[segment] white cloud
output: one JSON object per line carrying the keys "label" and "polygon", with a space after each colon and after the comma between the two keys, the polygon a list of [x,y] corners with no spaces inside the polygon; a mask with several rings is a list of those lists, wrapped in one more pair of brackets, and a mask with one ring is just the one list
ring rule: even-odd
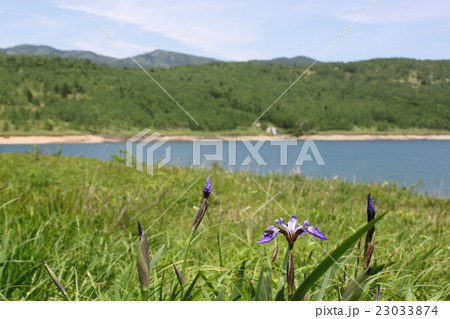
{"label": "white cloud", "polygon": [[[286,0],[278,3],[265,0],[251,0],[247,1],[235,0],[220,1],[206,0],[137,0],[119,1],[101,0],[55,0],[64,13],[74,13],[70,24],[79,28],[79,23],[84,23],[87,31],[97,35],[98,40],[93,40],[93,44],[86,43],[91,39],[74,38],[78,47],[84,49],[90,48],[100,53],[121,57],[125,55],[123,51],[116,48],[115,44],[85,16],[84,22],[78,14],[83,11],[76,5],[77,1],[91,14],[95,16],[116,39],[124,43],[124,48],[133,55],[148,52],[147,46],[230,60],[262,59],[283,56],[305,55],[316,57],[357,17],[375,0],[301,0]],[[409,37],[423,30],[443,43],[447,42],[450,17],[450,5],[447,0],[379,0],[335,47],[345,47],[341,55],[326,54],[332,60],[348,60],[349,52],[353,51],[351,39],[369,38],[374,43],[385,41],[388,33],[394,33],[397,37],[392,42],[405,44],[418,43],[418,39]],[[389,55],[416,56],[418,50],[405,52],[394,48],[392,53],[367,51],[360,58]],[[425,48],[430,40],[421,39],[421,47]]]}
{"label": "white cloud", "polygon": [[[365,14],[359,21],[365,23],[379,23],[402,22],[424,22],[422,21],[444,18],[450,18],[450,3],[446,0],[429,0],[425,1],[419,0],[406,0],[386,1],[380,0],[372,7],[370,11]],[[374,0],[355,3],[355,1],[344,1],[340,3],[340,6],[334,9],[333,15],[339,18],[350,21],[354,21]]]}
{"label": "white cloud", "polygon": [[[256,54],[244,48],[259,40],[259,32],[256,26],[257,22],[251,20],[246,14],[252,10],[253,5],[248,3],[234,2],[216,2],[199,0],[189,1],[155,1],[131,0],[124,2],[101,0],[87,2],[78,0],[85,10],[94,15],[104,17],[139,26],[143,30],[156,33],[210,53],[226,56],[233,59],[251,58],[245,55]],[[60,7],[65,9],[81,11],[74,1],[67,0],[59,3]]]}

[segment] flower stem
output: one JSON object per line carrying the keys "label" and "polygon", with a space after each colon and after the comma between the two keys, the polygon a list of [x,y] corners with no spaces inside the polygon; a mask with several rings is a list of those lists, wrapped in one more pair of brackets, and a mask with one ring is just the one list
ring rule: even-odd
{"label": "flower stem", "polygon": [[[185,250],[184,255],[183,261],[181,274],[184,281],[185,283],[186,281],[186,276],[185,278],[187,263],[187,258],[189,250],[192,240],[194,236],[194,231],[191,231],[187,245]],[[182,285],[181,292],[181,299],[183,296],[184,288]]]}
{"label": "flower stem", "polygon": [[293,245],[290,244],[289,247],[288,263],[287,268],[287,275],[288,293],[288,298],[289,300],[292,296],[294,291],[294,260]]}

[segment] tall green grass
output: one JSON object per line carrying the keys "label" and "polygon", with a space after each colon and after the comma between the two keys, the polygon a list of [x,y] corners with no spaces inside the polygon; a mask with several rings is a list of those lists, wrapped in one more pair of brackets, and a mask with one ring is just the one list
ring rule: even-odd
{"label": "tall green grass", "polygon": [[[366,224],[366,207],[367,193],[371,192],[378,212],[390,211],[376,226],[375,250],[370,264],[381,266],[387,263],[391,255],[390,265],[368,279],[361,300],[373,300],[377,285],[381,286],[381,300],[448,300],[450,296],[448,280],[449,248],[449,200],[416,195],[403,188],[390,185],[362,184],[278,175],[257,176],[249,173],[229,173],[219,168],[197,169],[164,167],[152,177],[119,163],[77,158],[31,154],[0,154],[0,300],[66,300],[53,283],[42,263],[46,261],[67,291],[69,300],[141,300],[142,296],[136,261],[137,225],[138,220],[146,230],[150,255],[150,286],[146,300],[275,300],[285,294],[286,256],[287,247],[284,237],[279,236],[265,246],[256,244],[266,227],[273,224],[274,219],[289,216],[251,179],[253,178],[290,213],[298,216],[300,222],[307,219],[327,235],[328,241],[316,241],[308,236],[301,236],[294,245],[296,289],[328,255],[321,248],[330,253],[359,228]],[[363,245],[354,244],[322,277],[308,288],[308,300],[341,300],[345,288],[361,269]],[[193,238],[186,261],[183,296],[172,266],[183,267],[185,248],[190,236],[191,228],[202,198],[204,178],[210,175],[213,192],[209,198],[209,208]],[[270,262],[277,242],[279,250],[277,260]],[[181,197],[177,199],[198,177],[198,182]]]}

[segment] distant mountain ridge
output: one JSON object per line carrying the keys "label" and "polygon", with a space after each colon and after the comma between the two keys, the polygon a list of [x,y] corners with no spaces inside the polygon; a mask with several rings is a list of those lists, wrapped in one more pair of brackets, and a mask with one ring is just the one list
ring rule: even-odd
{"label": "distant mountain ridge", "polygon": [[286,57],[276,58],[269,60],[252,60],[248,62],[253,62],[266,65],[284,64],[292,66],[299,65],[310,64],[314,62],[315,60],[311,58],[304,56],[296,56],[298,57],[288,58]]}
{"label": "distant mountain ridge", "polygon": [[[66,51],[53,48],[49,46],[39,45],[21,45],[4,49],[0,49],[2,53],[9,55],[27,55],[48,56],[69,57],[79,59],[86,59],[97,64],[105,64],[110,66],[129,67],[137,67],[136,63],[130,58],[119,59],[117,58],[101,55],[89,51],[71,50]],[[145,68],[150,68],[157,67],[168,68],[179,65],[198,64],[203,64],[215,62],[219,62],[218,60],[169,51],[157,50],[152,52],[132,57],[137,61]]]}
{"label": "distant mountain ridge", "polygon": [[48,56],[69,57],[73,58],[82,59],[86,59],[91,61],[97,64],[104,64],[111,65],[117,62],[120,59],[118,59],[97,54],[93,52],[87,51],[70,50],[68,51],[63,50],[59,50],[49,46],[39,45],[19,45],[4,49],[0,49],[0,53],[1,52],[7,55],[25,55]]}
{"label": "distant mountain ridge", "polygon": [[[28,45],[24,44],[4,49],[0,48],[0,52],[7,55],[25,55],[48,56],[68,57],[72,58],[89,60],[96,64],[103,64],[111,66],[126,67],[138,67],[131,57],[122,59],[101,55],[90,51],[74,50],[60,50],[49,46],[41,45]],[[156,50],[151,52],[138,55],[133,57],[137,62],[145,68],[154,68],[156,67],[169,68],[181,65],[200,65],[202,64],[224,62],[213,58],[202,57],[181,53],[163,50]],[[269,65],[275,64],[298,65],[311,63],[315,60],[304,56],[298,56],[291,58],[277,58],[269,60],[251,60],[250,62]]]}
{"label": "distant mountain ridge", "polygon": [[[133,57],[136,61],[144,67],[150,68],[153,67],[159,67],[168,68],[180,65],[198,65],[216,62],[222,62],[212,58],[201,57],[180,53],[162,50],[156,50],[151,52],[139,55]],[[118,60],[118,66],[129,67],[136,67],[135,61],[131,58],[127,58]]]}

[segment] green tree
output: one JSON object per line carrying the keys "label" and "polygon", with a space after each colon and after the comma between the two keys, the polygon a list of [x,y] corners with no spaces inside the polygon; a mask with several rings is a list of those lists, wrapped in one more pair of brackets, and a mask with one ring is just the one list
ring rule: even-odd
{"label": "green tree", "polygon": [[8,121],[4,121],[3,126],[3,131],[5,132],[9,131],[10,126]]}

